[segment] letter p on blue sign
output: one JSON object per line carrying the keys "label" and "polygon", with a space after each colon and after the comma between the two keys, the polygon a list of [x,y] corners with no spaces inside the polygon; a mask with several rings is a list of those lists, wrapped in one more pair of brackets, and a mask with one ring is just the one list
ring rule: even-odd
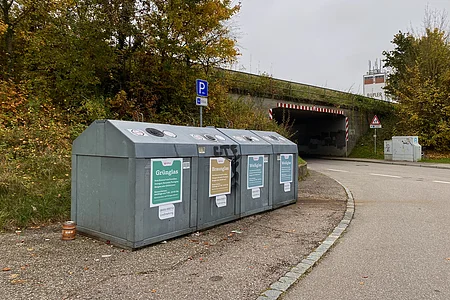
{"label": "letter p on blue sign", "polygon": [[208,95],[208,82],[205,80],[197,79],[196,82],[196,89],[197,95],[203,97],[207,97]]}

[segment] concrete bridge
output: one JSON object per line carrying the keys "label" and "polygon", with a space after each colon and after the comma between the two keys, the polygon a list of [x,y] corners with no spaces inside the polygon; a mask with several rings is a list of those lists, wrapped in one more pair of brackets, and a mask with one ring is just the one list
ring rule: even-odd
{"label": "concrete bridge", "polygon": [[[230,95],[234,98],[246,98],[256,102],[258,106],[268,112],[269,117],[280,123],[289,123],[295,133],[292,140],[298,143],[299,154],[308,155],[344,156],[351,152],[360,136],[367,132],[372,117],[379,112],[371,108],[373,102],[378,100],[358,95],[302,84],[239,72],[231,72],[233,78]],[[386,103],[386,107],[392,104]]]}

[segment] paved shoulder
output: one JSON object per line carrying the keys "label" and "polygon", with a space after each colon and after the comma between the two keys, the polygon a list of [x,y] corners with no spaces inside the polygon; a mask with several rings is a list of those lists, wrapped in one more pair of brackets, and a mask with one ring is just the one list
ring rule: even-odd
{"label": "paved shoulder", "polygon": [[342,219],[346,206],[346,195],[342,187],[333,180],[319,173],[311,171],[311,176],[301,183],[298,203],[273,211],[252,216],[205,231],[167,241],[133,252],[127,251],[81,236],[72,241],[61,241],[61,227],[56,225],[39,229],[23,230],[17,233],[0,234],[0,282],[4,299],[204,299],[255,299],[272,284],[316,249]]}

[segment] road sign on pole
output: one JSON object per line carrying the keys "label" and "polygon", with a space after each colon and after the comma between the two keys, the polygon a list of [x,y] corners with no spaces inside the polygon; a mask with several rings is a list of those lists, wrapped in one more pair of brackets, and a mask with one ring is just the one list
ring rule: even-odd
{"label": "road sign on pole", "polygon": [[203,97],[207,97],[208,95],[208,83],[206,80],[198,79],[196,81],[196,89],[197,95]]}
{"label": "road sign on pole", "polygon": [[374,128],[375,129],[375,133],[373,137],[374,137],[374,152],[376,155],[377,150],[375,149],[377,149],[376,145],[377,141],[377,128],[382,128],[381,122],[380,121],[376,115],[375,114],[370,124],[370,128]]}
{"label": "road sign on pole", "polygon": [[196,105],[199,106],[207,106],[208,104],[208,98],[206,97],[201,97],[197,96],[196,99]]}
{"label": "road sign on pole", "polygon": [[370,124],[370,128],[382,128],[381,122],[380,121],[376,115],[375,114]]}
{"label": "road sign on pole", "polygon": [[208,88],[208,83],[206,80],[198,79],[196,81],[196,91],[197,95],[196,100],[196,105],[200,106],[200,127],[204,126],[203,125],[202,110],[203,106],[207,106]]}

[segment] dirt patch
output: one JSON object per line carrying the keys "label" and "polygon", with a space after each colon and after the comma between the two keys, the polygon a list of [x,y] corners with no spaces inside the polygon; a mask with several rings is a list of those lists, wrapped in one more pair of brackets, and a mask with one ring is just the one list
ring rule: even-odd
{"label": "dirt patch", "polygon": [[61,241],[61,225],[0,235],[0,280],[4,299],[254,299],[289,269],[308,255],[334,228],[342,218],[346,205],[346,194],[342,187],[333,180],[317,172],[309,171],[310,175],[299,184],[299,201],[295,204],[272,211],[252,216],[207,230],[161,243],[133,252],[117,248],[86,237],[78,236],[74,241]]}

